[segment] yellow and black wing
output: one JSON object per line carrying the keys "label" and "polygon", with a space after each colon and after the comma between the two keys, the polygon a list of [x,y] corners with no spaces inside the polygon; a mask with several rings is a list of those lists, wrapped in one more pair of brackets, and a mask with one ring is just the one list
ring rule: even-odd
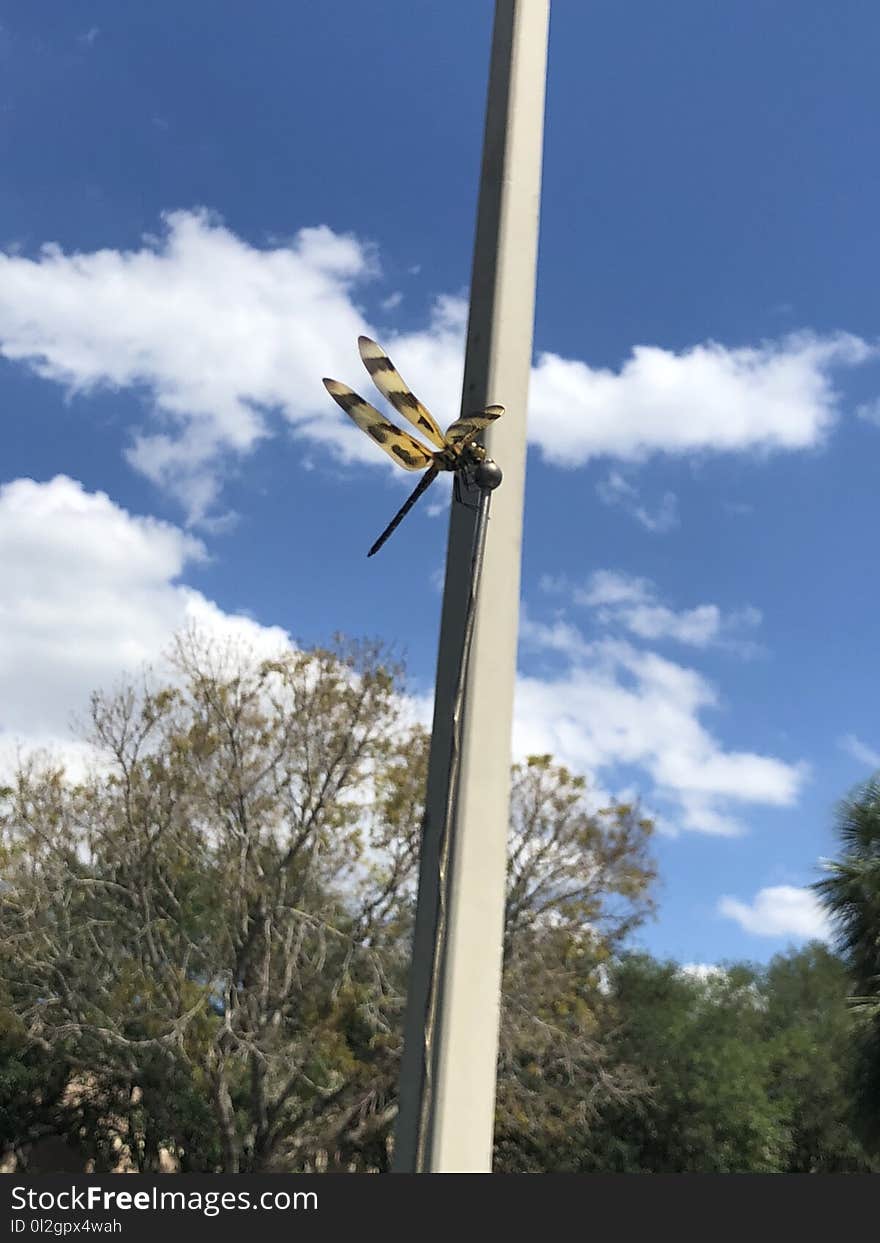
{"label": "yellow and black wing", "polygon": [[414,395],[396,369],[388,356],[376,342],[365,336],[359,336],[358,341],[359,352],[363,362],[377,388],[399,413],[413,424],[433,444],[440,450],[445,446],[445,440],[439,427],[429,412]]}
{"label": "yellow and black wing", "polygon": [[459,419],[447,429],[446,438],[450,443],[457,444],[468,443],[490,424],[502,416],[505,407],[498,405],[486,406],[483,411],[470,414]]}
{"label": "yellow and black wing", "polygon": [[395,461],[405,469],[413,471],[420,470],[432,464],[434,456],[413,437],[385,419],[378,410],[341,382],[325,378],[323,382],[327,390],[340,407],[349,415],[351,419]]}

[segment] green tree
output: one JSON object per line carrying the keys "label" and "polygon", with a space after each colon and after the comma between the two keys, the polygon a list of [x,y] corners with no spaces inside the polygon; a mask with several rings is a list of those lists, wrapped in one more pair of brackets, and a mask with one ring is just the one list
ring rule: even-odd
{"label": "green tree", "polygon": [[826,875],[814,887],[831,918],[839,950],[852,978],[855,1007],[859,1017],[856,1097],[860,1124],[864,1136],[873,1151],[880,1153],[880,779],[875,777],[859,787],[839,805],[836,820],[836,834],[839,846],[839,856],[826,864]]}
{"label": "green tree", "polygon": [[853,1126],[853,1016],[848,1003],[848,979],[843,963],[820,944],[775,957],[765,969],[741,962],[700,977],[643,955],[625,956],[610,972],[608,1041],[631,1073],[641,1072],[647,1090],[629,1099],[607,1100],[594,1124],[578,1167],[586,1171],[635,1172],[778,1172],[801,1173],[865,1172],[873,1168]]}
{"label": "green tree", "polygon": [[[5,867],[0,906],[0,975],[7,983],[9,1013],[27,1047],[65,1070],[66,1125],[102,1169],[122,1145],[136,1169],[154,1170],[165,1147],[188,1169],[239,1171],[316,1168],[385,1168],[393,1123],[427,751],[426,733],[409,719],[401,676],[377,646],[338,645],[331,650],[285,651],[270,661],[187,634],[176,647],[176,679],[167,685],[124,688],[92,700],[91,735],[100,757],[91,776],[75,785],[50,766],[26,763],[5,795],[0,820]],[[532,1127],[551,1115],[538,1101],[536,1073],[560,1098],[573,1076],[592,1076],[597,1098],[617,1079],[602,1065],[581,964],[602,962],[647,908],[649,824],[627,807],[591,817],[584,805],[584,783],[543,757],[515,774],[499,1112],[508,1131],[518,1109]]]}
{"label": "green tree", "polygon": [[69,1078],[69,1069],[61,1049],[51,1056],[28,1041],[26,1031],[8,1003],[8,999],[0,994],[0,1151],[11,1150],[21,1160],[29,1145],[48,1135],[63,1133],[67,1119],[63,1101]]}
{"label": "green tree", "polygon": [[874,778],[859,788],[839,805],[836,824],[840,856],[826,864],[827,875],[814,886],[830,915],[837,937],[838,947],[851,973],[859,996],[876,1003],[880,997],[880,780]]}
{"label": "green tree", "polygon": [[597,812],[589,809],[586,781],[543,755],[514,768],[512,786],[494,1169],[503,1172],[553,1170],[559,1172],[573,1169],[598,1109],[609,1099],[626,1100],[643,1090],[643,1080],[621,1061],[613,1062],[603,1030],[602,1015],[606,1005],[601,989],[604,968],[632,930],[654,909],[649,889],[656,873],[648,852],[652,824],[630,805],[618,804]]}
{"label": "green tree", "polygon": [[617,1058],[644,1076],[648,1091],[632,1101],[608,1101],[595,1125],[580,1166],[586,1172],[689,1173],[772,1172],[782,1167],[787,1132],[766,1091],[771,1055],[761,1036],[763,1002],[751,967],[735,967],[704,979],[684,974],[676,963],[660,963],[643,954],[625,957],[611,972],[612,1021],[618,1026],[614,1042]]}
{"label": "green tree", "polygon": [[137,1106],[125,1144],[146,1168],[155,1167],[160,1144],[191,1150],[167,1104],[169,1085],[189,1084],[184,1098],[209,1102],[223,1170],[270,1169],[294,1128],[308,1142],[352,1111],[368,1109],[351,1048],[366,1023],[377,1057],[399,1003],[402,954],[399,931],[409,898],[393,881],[409,867],[418,821],[398,805],[391,820],[381,815],[387,796],[383,771],[408,750],[411,733],[401,716],[398,677],[370,646],[290,654],[266,662],[209,646],[190,634],[177,645],[178,685],[94,697],[91,727],[103,761],[91,779],[74,788],[57,772],[24,768],[8,798],[4,823],[9,865],[0,918],[3,967],[12,1005],[32,1044],[52,1054],[67,1048],[83,1082],[110,1085]]}
{"label": "green tree", "polygon": [[856,1033],[858,1020],[850,1005],[851,983],[844,963],[824,945],[815,942],[800,951],[775,956],[762,975],[761,986],[764,999],[765,1037],[771,1049],[769,1091],[787,1131],[785,1173],[869,1172],[875,1168],[858,1137],[855,1112]]}

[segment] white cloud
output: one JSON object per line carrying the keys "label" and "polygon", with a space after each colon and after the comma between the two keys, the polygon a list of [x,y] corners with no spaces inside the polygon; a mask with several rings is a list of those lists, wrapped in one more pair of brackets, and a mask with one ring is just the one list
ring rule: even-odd
{"label": "white cloud", "polygon": [[[331,445],[342,458],[390,466],[329,402],[320,381],[323,374],[366,385],[355,348],[358,332],[374,332],[358,303],[359,290],[378,271],[374,247],[323,226],[301,229],[291,240],[258,247],[237,237],[206,211],[176,211],[165,216],[162,236],[145,239],[139,250],[68,253],[48,244],[34,260],[15,253],[0,255],[0,352],[76,393],[100,386],[144,392],[153,407],[128,453],[131,464],[181,499],[192,520],[200,520],[216,504],[226,458],[247,454],[273,430],[272,414],[279,411],[301,434]],[[820,442],[833,422],[838,403],[830,372],[868,359],[873,348],[855,336],[798,334],[754,347],[728,348],[710,341],[677,354],[658,347],[638,346],[618,372],[545,352],[533,372],[529,436],[550,462],[572,467],[602,455],[633,462],[658,451],[672,454],[806,448]],[[466,305],[461,297],[440,297],[426,327],[385,340],[407,378],[443,423],[458,415]],[[667,529],[676,519],[670,493],[656,512],[627,497],[633,515],[651,530]]]}
{"label": "white cloud", "polygon": [[[88,493],[77,481],[61,476],[44,483],[23,478],[0,488],[0,623],[5,638],[0,656],[0,754],[8,762],[18,745],[61,747],[67,756],[82,760],[69,732],[71,714],[84,715],[92,689],[113,686],[122,672],[160,661],[172,635],[190,621],[217,635],[234,635],[259,650],[273,651],[290,641],[283,630],[225,613],[181,579],[206,556],[202,543],[171,524],[129,514],[102,493]],[[713,688],[695,672],[620,642],[587,643],[572,625],[541,626],[525,620],[525,637],[546,650],[564,653],[570,666],[563,676],[519,678],[517,699],[516,754],[553,752],[562,762],[593,775],[595,789],[604,791],[602,778],[622,764],[642,769],[653,782],[650,798],[673,808],[675,825],[718,834],[741,830],[729,809],[746,804],[788,805],[795,799],[804,775],[801,769],[770,757],[725,750],[700,722],[699,715],[717,701]],[[413,700],[413,710],[425,716],[427,702]],[[617,593],[637,590],[621,581]]]}
{"label": "white cloud", "polygon": [[[328,399],[320,379],[326,375],[344,379],[378,401],[358,357],[355,340],[360,332],[374,333],[355,300],[355,287],[378,273],[375,251],[369,244],[323,227],[301,229],[290,242],[260,249],[240,240],[207,212],[169,212],[162,237],[146,237],[141,250],[64,254],[56,245],[45,246],[36,260],[0,253],[0,353],[79,394],[97,387],[146,389],[153,403],[152,419],[126,453],[131,465],[183,501],[191,521],[201,521],[217,501],[224,456],[247,454],[272,431],[270,412],[277,411],[302,434],[328,445],[345,460],[392,466]],[[406,358],[406,377],[447,423],[458,417],[467,304],[461,297],[440,296],[425,330],[386,337],[384,345]]]}
{"label": "white cloud", "polygon": [[611,471],[608,477],[597,484],[597,493],[604,504],[621,508],[651,533],[666,533],[679,525],[679,520],[676,495],[671,492],[665,492],[658,508],[651,512],[641,501],[638,489],[618,471]]}
{"label": "white cloud", "polygon": [[[86,720],[90,694],[97,689],[113,690],[123,676],[136,677],[146,667],[170,674],[165,658],[175,635],[191,626],[211,639],[269,657],[293,646],[289,635],[280,627],[263,625],[243,614],[228,613],[180,579],[206,557],[203,543],[171,524],[130,514],[101,492],[89,493],[75,480],[60,475],[45,483],[22,478],[0,488],[0,625],[4,639],[0,654],[0,778],[14,766],[18,756],[40,751],[61,758],[74,775],[83,772],[96,757],[90,747],[75,736],[73,724]],[[431,726],[432,694],[410,695],[401,700],[402,720]]]}
{"label": "white cloud", "polygon": [[642,639],[654,641],[666,639],[701,648],[712,646],[726,647],[743,655],[754,655],[758,645],[739,637],[743,631],[753,629],[761,623],[760,611],[750,605],[726,614],[715,604],[702,604],[678,612],[660,601],[655,585],[648,579],[608,570],[599,570],[593,573],[584,587],[573,587],[561,580],[545,580],[545,589],[567,594],[573,603],[594,610],[596,620],[602,625],[615,625]]}
{"label": "white cloud", "polygon": [[645,604],[629,609],[625,616],[627,628],[640,637],[647,639],[670,638],[682,643],[702,647],[706,646],[718,636],[721,623],[721,614],[717,605],[703,605],[677,613],[665,606]]}
{"label": "white cloud", "polygon": [[880,752],[866,744],[853,734],[848,734],[839,740],[839,746],[861,764],[873,769],[880,769]]}
{"label": "white cloud", "polygon": [[880,398],[859,405],[856,410],[857,416],[867,421],[880,426]]}
{"label": "white cloud", "polygon": [[562,466],[580,465],[594,457],[606,455],[635,462],[657,452],[676,454],[753,450],[801,450],[821,443],[834,420],[839,400],[829,377],[832,368],[856,365],[876,355],[876,349],[854,335],[842,333],[825,337],[801,332],[754,347],[729,348],[714,342],[696,345],[678,354],[656,346],[636,346],[618,373],[546,352],[539,359],[533,377],[531,401],[531,433],[548,460]]}
{"label": "white cloud", "polygon": [[806,766],[751,752],[726,750],[701,722],[702,712],[718,705],[715,688],[697,672],[616,639],[588,642],[570,623],[540,624],[525,616],[522,628],[523,641],[545,653],[554,652],[565,657],[568,666],[558,676],[519,676],[514,744],[517,755],[549,752],[576,771],[585,772],[605,784],[619,765],[640,768],[653,785],[645,794],[652,802],[671,806],[671,821],[678,827],[711,834],[732,835],[745,831],[735,811],[744,806],[790,806],[796,801],[807,775]]}
{"label": "white cloud", "polygon": [[831,935],[829,920],[812,890],[786,885],[762,888],[750,903],[728,896],[721,897],[717,906],[720,914],[737,922],[745,931],[760,936],[775,937],[792,936],[800,938],[829,940]]}
{"label": "white cloud", "polygon": [[0,654],[0,755],[7,763],[19,745],[59,748],[70,757],[81,760],[86,751],[71,740],[71,715],[84,716],[90,692],[99,687],[112,688],[121,674],[159,660],[173,633],[192,621],[208,633],[241,639],[260,651],[274,651],[289,640],[281,629],[260,626],[245,617],[225,614],[200,593],[178,582],[186,568],[206,556],[202,544],[170,524],[129,514],[102,493],[87,493],[78,482],[61,475],[44,484],[22,478],[0,488],[0,627],[4,636]]}
{"label": "white cloud", "polygon": [[365,321],[351,299],[351,286],[373,270],[371,251],[363,243],[325,228],[302,229],[289,244],[262,250],[247,245],[205,213],[177,212],[167,215],[164,237],[146,240],[141,250],[66,254],[51,244],[34,261],[20,256],[0,256],[0,340],[5,357],[26,362],[41,375],[79,392],[99,386],[147,388],[155,405],[154,426],[138,435],[130,454],[131,463],[156,482],[173,488],[195,518],[202,515],[215,499],[217,460],[223,453],[246,454],[268,430],[265,411],[277,407],[294,423],[319,414],[330,424],[337,421],[321,384],[321,376],[346,371],[357,357],[353,344]]}

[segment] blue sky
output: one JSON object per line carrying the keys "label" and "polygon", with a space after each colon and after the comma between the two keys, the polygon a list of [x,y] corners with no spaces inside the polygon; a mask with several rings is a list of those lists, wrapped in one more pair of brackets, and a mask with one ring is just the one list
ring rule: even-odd
{"label": "blue sky", "polygon": [[[765,957],[824,928],[806,887],[832,849],[834,802],[880,763],[873,673],[880,588],[876,571],[880,385],[875,264],[880,191],[874,151],[880,93],[875,61],[880,12],[871,2],[588,3],[557,0],[553,11],[524,553],[522,638],[515,747],[550,752],[590,776],[598,796],[638,793],[659,822],[660,917],[639,936],[646,948],[688,962]],[[446,526],[443,494],[416,510],[377,559],[363,556],[412,483],[338,414],[319,382],[330,374],[365,390],[354,340],[365,329],[379,339],[442,424],[456,415],[492,11],[485,0],[387,0],[378,8],[337,0],[317,6],[156,3],[3,4],[0,12],[0,403],[5,423],[0,499],[1,749],[48,744],[78,756],[67,726],[92,687],[159,655],[173,630],[189,619],[265,641],[321,642],[336,630],[387,638],[406,651],[414,694],[432,687]]]}

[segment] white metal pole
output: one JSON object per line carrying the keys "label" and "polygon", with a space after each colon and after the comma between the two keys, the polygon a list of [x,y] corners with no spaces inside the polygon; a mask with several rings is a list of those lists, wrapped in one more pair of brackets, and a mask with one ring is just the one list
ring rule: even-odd
{"label": "white metal pole", "polygon": [[[451,514],[412,966],[409,986],[394,1163],[395,1171],[487,1172],[491,1169],[501,977],[510,776],[510,745],[516,664],[526,449],[526,411],[533,335],[549,0],[496,0],[463,388],[462,414],[490,404],[504,404],[507,413],[486,432],[485,445],[504,473],[493,499],[461,723],[460,767],[451,826],[448,877],[444,887],[442,837],[453,743],[452,717],[471,586],[471,562],[478,508],[455,503]],[[435,956],[438,930],[442,933],[442,955]]]}

